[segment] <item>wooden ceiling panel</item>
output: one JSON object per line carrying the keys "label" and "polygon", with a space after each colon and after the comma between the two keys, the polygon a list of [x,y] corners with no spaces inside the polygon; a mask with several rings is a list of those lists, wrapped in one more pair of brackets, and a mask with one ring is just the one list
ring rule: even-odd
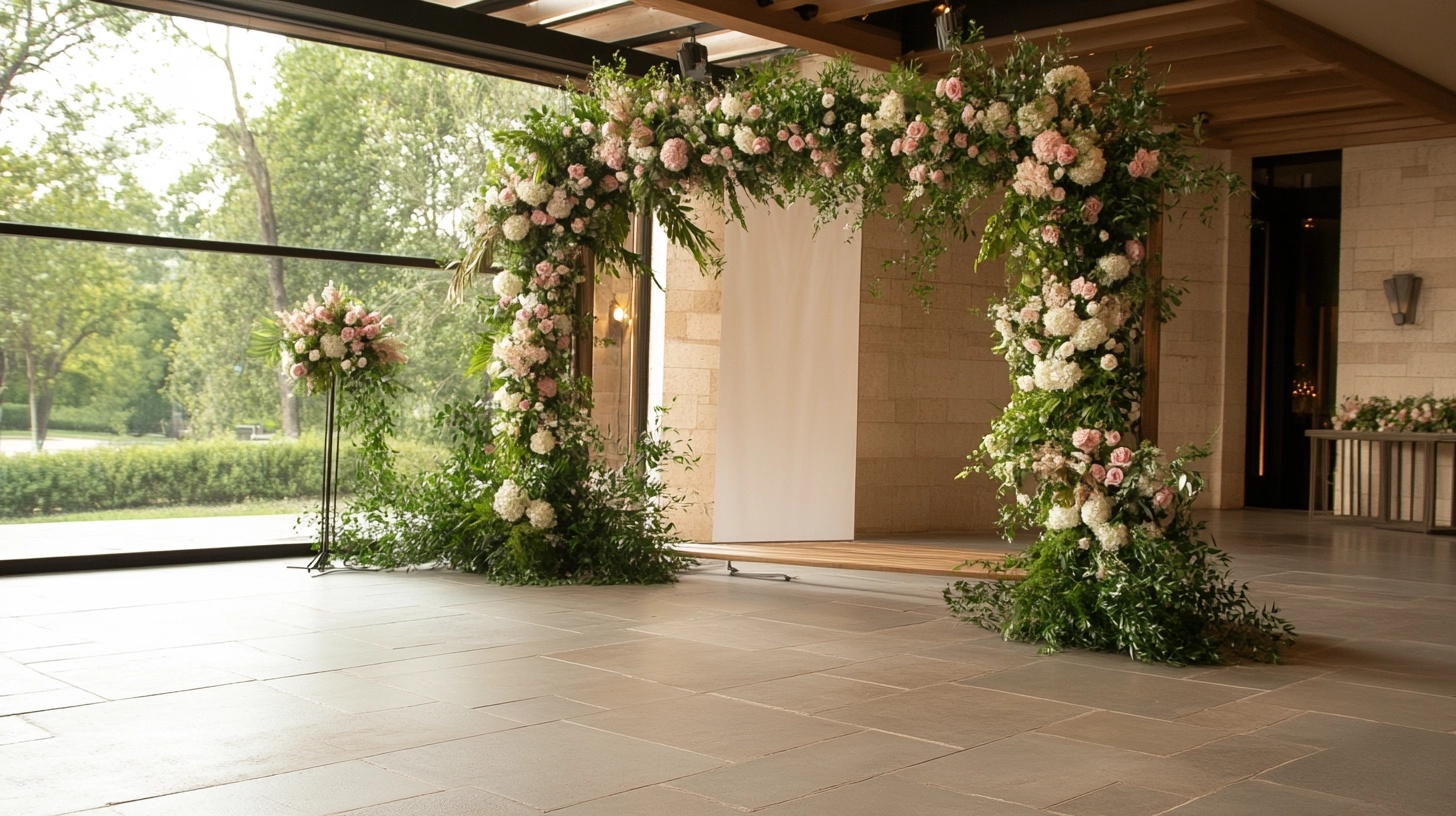
{"label": "wooden ceiling panel", "polygon": [[570,19],[583,15],[629,5],[631,0],[535,0],[526,4],[494,12],[489,16],[529,25],[549,25],[551,20]]}
{"label": "wooden ceiling panel", "polygon": [[817,54],[832,55],[847,54],[866,67],[886,70],[902,58],[899,34],[886,29],[842,23],[829,25],[803,21],[797,15],[776,13],[760,7],[752,0],[635,0],[638,4],[702,21]]}
{"label": "wooden ceiling panel", "polygon": [[[735,31],[721,31],[699,37],[696,39],[708,49],[708,55],[711,62],[727,61],[740,57],[784,48],[784,44]],[[638,49],[661,57],[672,57],[687,38],[685,37],[643,47]]]}
{"label": "wooden ceiling panel", "polygon": [[615,43],[694,25],[696,21],[679,15],[635,5],[626,5],[599,14],[582,18],[552,27],[556,30],[604,42]]}

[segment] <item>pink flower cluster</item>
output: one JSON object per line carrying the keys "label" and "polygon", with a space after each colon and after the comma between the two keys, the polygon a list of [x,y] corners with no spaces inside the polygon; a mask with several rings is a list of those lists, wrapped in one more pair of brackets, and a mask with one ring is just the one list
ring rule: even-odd
{"label": "pink flower cluster", "polygon": [[326,390],[331,384],[331,376],[354,374],[367,371],[384,373],[408,360],[397,337],[392,334],[393,318],[368,310],[330,282],[322,291],[320,301],[311,296],[294,311],[278,313],[277,319],[282,332],[283,366],[295,380],[307,379],[316,390]]}

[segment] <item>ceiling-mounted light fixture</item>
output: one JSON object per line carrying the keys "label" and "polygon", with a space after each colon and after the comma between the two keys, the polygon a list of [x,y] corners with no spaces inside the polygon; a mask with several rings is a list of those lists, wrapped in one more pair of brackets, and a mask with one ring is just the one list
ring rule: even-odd
{"label": "ceiling-mounted light fixture", "polygon": [[1417,303],[1422,281],[1420,277],[1410,273],[1396,274],[1383,282],[1385,292],[1393,320],[1395,325],[1406,325],[1415,323]]}
{"label": "ceiling-mounted light fixture", "polygon": [[681,73],[685,78],[705,83],[709,78],[708,55],[707,47],[696,41],[695,34],[695,28],[689,28],[690,40],[681,45],[678,52],[678,59]]}
{"label": "ceiling-mounted light fixture", "polygon": [[817,17],[819,10],[819,6],[815,4],[807,4],[796,7],[795,11],[801,19],[807,22]]}
{"label": "ceiling-mounted light fixture", "polygon": [[948,51],[954,48],[960,35],[962,27],[962,13],[960,9],[954,7],[948,2],[941,2],[932,9],[937,45],[940,50]]}

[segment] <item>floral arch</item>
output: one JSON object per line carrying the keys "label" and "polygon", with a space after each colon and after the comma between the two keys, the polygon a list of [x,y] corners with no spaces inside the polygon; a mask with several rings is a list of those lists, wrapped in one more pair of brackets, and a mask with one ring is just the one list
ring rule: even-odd
{"label": "floral arch", "polygon": [[980,237],[982,258],[1008,256],[1009,292],[993,309],[999,353],[1008,361],[1015,394],[974,458],[1001,484],[1003,530],[1040,529],[1035,543],[1000,566],[1025,572],[1021,582],[958,583],[945,592],[954,613],[1021,640],[1122,651],[1140,659],[1178,663],[1219,661],[1233,653],[1273,659],[1292,632],[1273,612],[1255,607],[1226,574],[1227,557],[1204,542],[1189,510],[1202,482],[1187,464],[1137,440],[1143,372],[1131,354],[1149,302],[1168,308],[1176,299],[1142,275],[1149,227],[1181,191],[1224,187],[1235,178],[1195,167],[1178,130],[1160,124],[1158,91],[1140,64],[1114,68],[1097,88],[1080,67],[1063,63],[1059,51],[1022,43],[1002,65],[979,49],[961,48],[946,76],[931,84],[910,67],[862,80],[848,61],[834,62],[813,79],[782,62],[710,87],[657,72],[639,80],[605,68],[561,110],[536,110],[519,129],[500,134],[499,176],[483,186],[475,245],[459,269],[460,284],[498,267],[487,295],[491,315],[473,363],[489,382],[489,396],[447,412],[457,442],[452,460],[404,489],[393,479],[385,502],[362,505],[350,528],[357,559],[386,566],[437,562],[516,582],[666,581],[681,564],[664,511],[669,491],[652,474],[665,457],[680,456],[662,436],[640,440],[626,466],[610,469],[590,455],[601,444],[589,421],[591,382],[572,375],[572,346],[588,329],[577,320],[576,288],[594,263],[630,274],[651,274],[624,245],[632,212],[651,212],[674,242],[689,249],[707,271],[716,268],[716,246],[693,221],[690,202],[707,200],[736,215],[740,199],[809,200],[825,215],[855,204],[865,213],[886,212],[912,226],[922,245],[905,260],[920,295],[947,236],[968,237],[964,214],[1003,186],[1007,192]]}

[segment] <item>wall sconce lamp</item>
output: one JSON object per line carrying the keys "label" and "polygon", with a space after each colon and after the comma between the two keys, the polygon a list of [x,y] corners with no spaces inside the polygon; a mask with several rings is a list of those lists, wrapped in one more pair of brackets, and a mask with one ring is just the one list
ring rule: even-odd
{"label": "wall sconce lamp", "polygon": [[953,49],[961,32],[962,26],[962,12],[947,2],[941,2],[932,9],[937,45],[940,51],[948,51]]}
{"label": "wall sconce lamp", "polygon": [[610,312],[611,320],[616,323],[626,323],[630,319],[630,315],[625,307],[620,302],[614,301]]}
{"label": "wall sconce lamp", "polygon": [[707,82],[709,77],[708,49],[702,44],[697,42],[695,28],[689,28],[690,40],[681,45],[678,52],[678,59],[682,77],[699,82]]}
{"label": "wall sconce lamp", "polygon": [[1395,275],[1383,282],[1385,294],[1395,326],[1414,323],[1422,278],[1413,274],[1405,273]]}

